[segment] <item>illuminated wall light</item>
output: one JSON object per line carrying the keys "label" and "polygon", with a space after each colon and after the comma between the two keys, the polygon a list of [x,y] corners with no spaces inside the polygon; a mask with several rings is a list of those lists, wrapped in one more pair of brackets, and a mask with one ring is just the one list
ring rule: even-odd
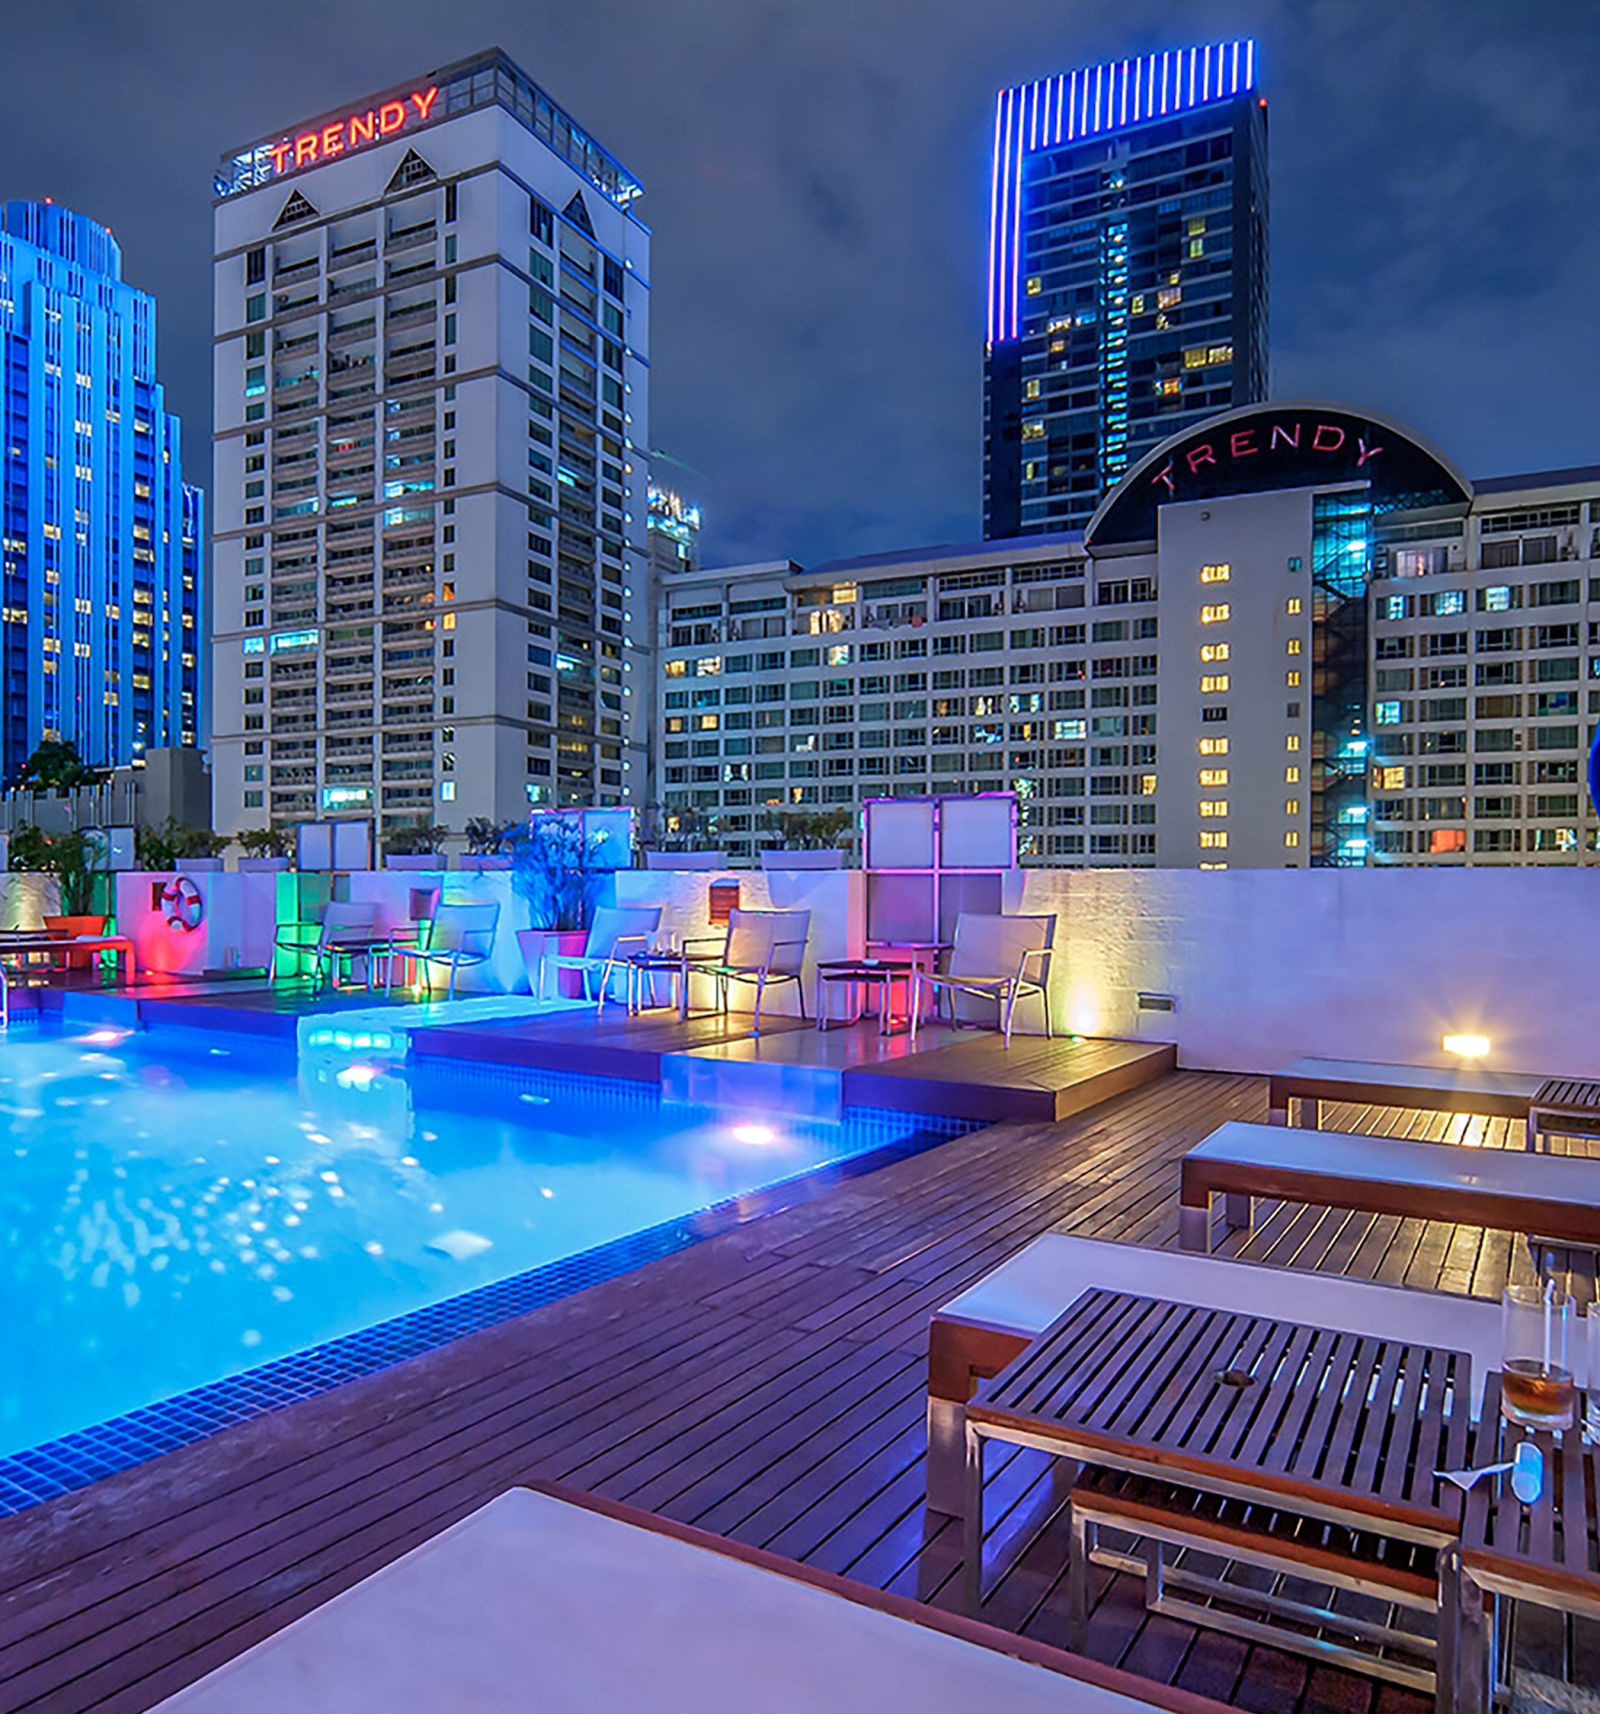
{"label": "illuminated wall light", "polygon": [[1451,1034],[1443,1037],[1441,1043],[1442,1048],[1445,1052],[1465,1058],[1482,1058],[1489,1054],[1491,1047],[1490,1038],[1475,1034]]}

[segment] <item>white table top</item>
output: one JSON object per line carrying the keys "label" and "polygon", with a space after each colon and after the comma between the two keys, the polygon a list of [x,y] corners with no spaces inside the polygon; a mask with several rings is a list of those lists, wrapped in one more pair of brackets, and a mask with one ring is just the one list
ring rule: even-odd
{"label": "white table top", "polygon": [[1429,1090],[1445,1093],[1498,1095],[1516,1099],[1531,1098],[1548,1079],[1541,1075],[1511,1072],[1499,1072],[1469,1065],[1435,1067],[1303,1057],[1275,1070],[1272,1076],[1300,1080],[1385,1086],[1403,1090]]}
{"label": "white table top", "polygon": [[1426,1210],[1425,1193],[1432,1188],[1477,1189],[1506,1198],[1524,1197],[1580,1203],[1600,1203],[1600,1160],[1508,1149],[1446,1146],[1431,1142],[1229,1120],[1188,1152],[1187,1159],[1218,1160],[1301,1171],[1418,1190],[1418,1213]]}
{"label": "white table top", "polygon": [[508,1493],[162,1704],[160,1714],[305,1714],[680,1714],[883,1714],[909,1707],[923,1714],[1148,1714],[1149,1705],[843,1598],[835,1593],[549,1496],[518,1488]]}
{"label": "white table top", "polygon": [[1395,1336],[1469,1353],[1472,1358],[1473,1409],[1477,1408],[1486,1374],[1499,1367],[1502,1349],[1502,1318],[1500,1302],[1212,1256],[1046,1233],[943,1308],[940,1316],[1033,1337],[1057,1319],[1083,1293],[1096,1287],[1241,1313],[1268,1312],[1282,1319],[1376,1337]]}

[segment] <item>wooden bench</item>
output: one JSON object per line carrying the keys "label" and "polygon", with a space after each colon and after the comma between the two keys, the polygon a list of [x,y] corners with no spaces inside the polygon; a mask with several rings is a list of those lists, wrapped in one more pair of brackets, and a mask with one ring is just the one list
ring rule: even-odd
{"label": "wooden bench", "polygon": [[[1491,1071],[1473,1066],[1431,1067],[1304,1057],[1272,1073],[1269,1080],[1269,1117],[1274,1124],[1286,1125],[1297,1119],[1308,1128],[1318,1128],[1323,1100],[1508,1118],[1528,1122],[1534,1098],[1547,1081],[1539,1075]],[[1535,1141],[1530,1127],[1529,1146]]]}
{"label": "wooden bench", "polygon": [[[1114,1470],[1084,1466],[1070,1491],[1069,1649],[1086,1647],[1087,1590],[1075,1586],[1087,1577],[1091,1562],[1142,1577],[1147,1611],[1351,1668],[1409,1688],[1437,1695],[1437,1632],[1454,1614],[1440,1615],[1440,1554],[1423,1544],[1392,1541],[1376,1531],[1350,1528]],[[1324,1589],[1380,1599],[1421,1617],[1416,1629],[1341,1610],[1319,1592]],[[1271,1579],[1224,1577],[1192,1561],[1195,1553],[1270,1574]],[[1107,1528],[1135,1539],[1124,1548],[1100,1540]],[[1370,1650],[1360,1655],[1329,1635],[1365,1640]],[[1280,1579],[1291,1579],[1292,1596],[1283,1592]]]}
{"label": "wooden bench", "polygon": [[1033,1240],[995,1270],[935,1312],[930,1321],[927,1411],[926,1505],[932,1510],[960,1517],[964,1504],[965,1408],[978,1382],[996,1375],[1085,1291],[1097,1288],[1145,1292],[1206,1307],[1244,1311],[1271,1305],[1298,1321],[1369,1335],[1392,1333],[1469,1352],[1475,1391],[1500,1361],[1502,1335],[1500,1303],[1325,1274],[1048,1233]]}
{"label": "wooden bench", "polygon": [[1249,1227],[1255,1196],[1378,1214],[1431,1219],[1539,1236],[1542,1241],[1600,1250],[1600,1160],[1496,1149],[1447,1148],[1428,1142],[1229,1121],[1189,1152],[1182,1161],[1179,1238],[1184,1250],[1209,1251],[1212,1195],[1223,1194],[1228,1228]]}

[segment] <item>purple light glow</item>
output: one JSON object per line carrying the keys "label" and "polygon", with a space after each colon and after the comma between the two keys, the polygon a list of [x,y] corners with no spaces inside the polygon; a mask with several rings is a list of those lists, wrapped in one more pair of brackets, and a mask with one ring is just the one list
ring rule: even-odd
{"label": "purple light glow", "polygon": [[1241,40],[1153,53],[1137,59],[1108,62],[999,91],[997,96],[992,170],[987,331],[990,345],[1018,338],[1020,330],[1022,168],[1026,154],[1062,141],[1075,141],[1255,90],[1254,42]]}

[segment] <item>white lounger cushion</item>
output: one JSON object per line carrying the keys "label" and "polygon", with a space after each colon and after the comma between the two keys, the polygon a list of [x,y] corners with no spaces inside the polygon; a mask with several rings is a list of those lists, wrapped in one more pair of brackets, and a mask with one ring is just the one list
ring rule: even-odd
{"label": "white lounger cushion", "polygon": [[1097,1287],[1180,1301],[1210,1308],[1269,1314],[1282,1319],[1378,1336],[1400,1336],[1469,1352],[1473,1361],[1473,1407],[1478,1407],[1484,1376],[1500,1364],[1502,1326],[1499,1302],[1220,1258],[1047,1233],[940,1310],[940,1317],[1034,1335],[1059,1317],[1082,1292]]}
{"label": "white lounger cushion", "polygon": [[1148,1703],[1025,1662],[734,1558],[528,1490],[512,1490],[159,1706],[161,1714],[509,1714],[623,1714],[634,1709],[663,1714],[880,1714],[911,1708],[923,1714],[1149,1714]]}

